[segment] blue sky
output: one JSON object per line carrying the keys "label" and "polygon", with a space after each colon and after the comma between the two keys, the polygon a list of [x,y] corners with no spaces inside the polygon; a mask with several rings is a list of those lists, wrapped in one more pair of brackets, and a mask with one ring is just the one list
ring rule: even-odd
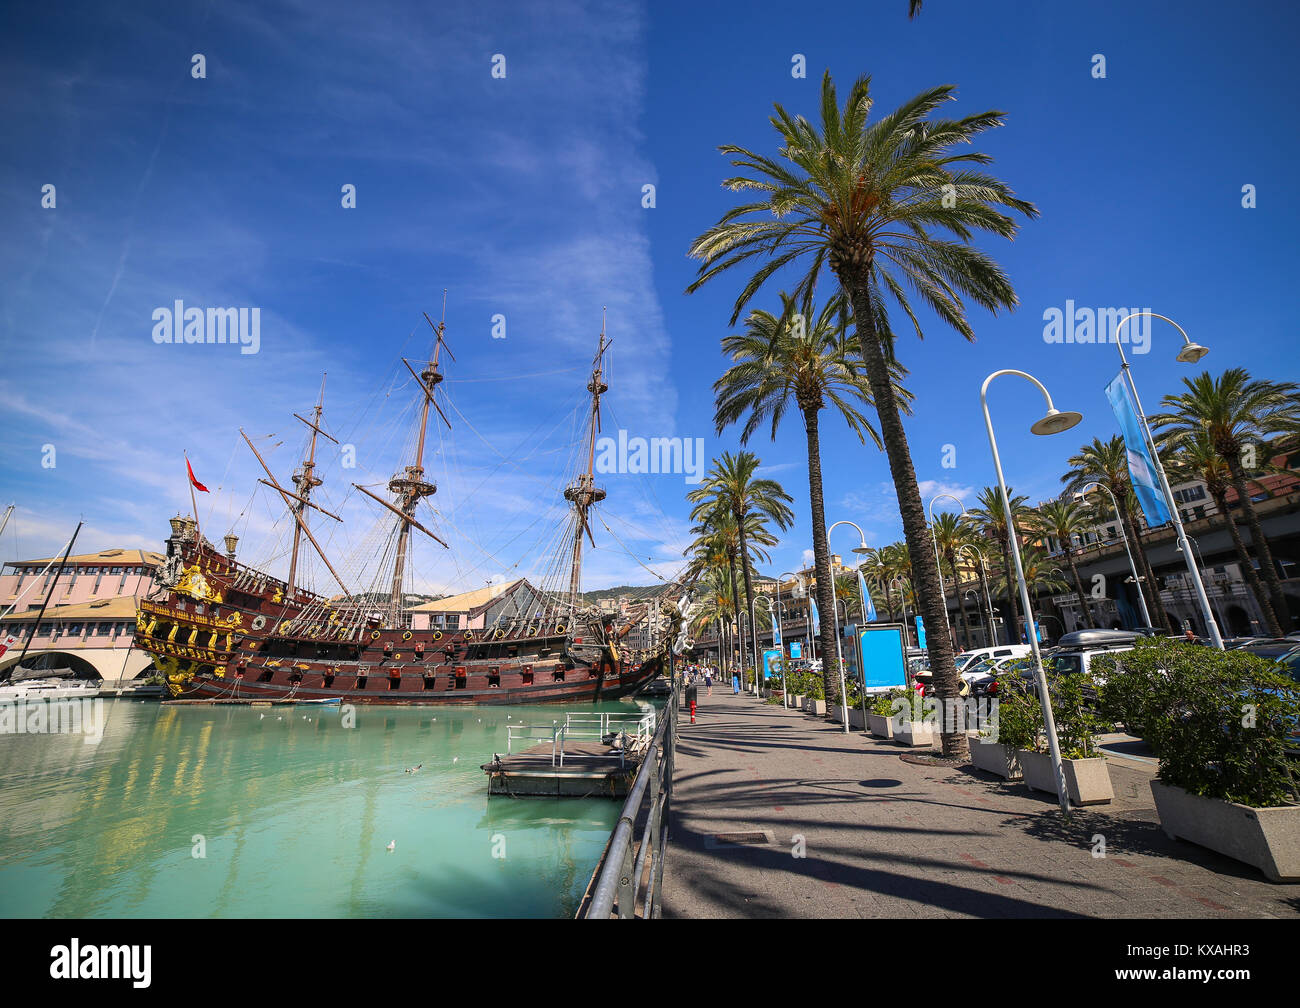
{"label": "blue sky", "polygon": [[[251,558],[281,563],[287,526],[236,431],[242,425],[283,480],[306,439],[301,424],[327,370],[325,429],[357,449],[355,471],[326,454],[321,502],[347,520],[320,533],[350,573],[360,573],[378,514],[348,483],[383,483],[398,465],[415,394],[399,356],[420,357],[447,287],[448,391],[461,415],[431,443],[439,526],[455,550],[420,549],[416,587],[442,592],[528,572],[548,539],[603,305],[613,343],[606,432],[704,438],[709,456],[736,446],[736,431],[713,435],[711,384],[724,366],[718,348],[742,277],[722,277],[689,297],[688,243],[731,205],[722,142],[775,151],[771,103],[813,115],[823,68],[842,84],[869,72],[878,112],[940,82],[958,85],[953,114],[1002,109],[1008,124],[983,140],[995,171],[1042,211],[1013,241],[984,242],[1014,280],[1022,306],[995,318],[972,308],[978,342],[970,346],[923,314],[927,339],[899,341],[917,401],[907,429],[923,490],[971,498],[994,479],[977,396],[983,376],[1005,366],[1032,371],[1083,424],[1047,440],[1026,430],[1043,410],[1029,385],[1003,378],[989,395],[1009,481],[1036,501],[1057,493],[1065,459],[1086,441],[1116,430],[1102,391],[1118,366],[1113,347],[1045,343],[1043,314],[1053,307],[1144,308],[1170,315],[1213,351],[1201,366],[1296,378],[1288,305],[1295,264],[1295,12],[1264,4],[1077,4],[932,1],[910,22],[905,2],[714,5],[665,3],[179,4],[8,6],[0,17],[0,208],[1,496],[19,509],[0,545],[2,560],[54,553],[80,517],[88,523],[77,550],[161,546],[167,516],[190,508],[181,452],[214,492],[199,505],[210,538],[236,526]],[[596,587],[672,573],[688,529],[682,475],[611,475],[586,586]],[[824,417],[827,520],[856,520],[876,545],[902,538],[887,463]],[[190,306],[261,308],[261,349],[154,344],[151,313],[180,299]],[[773,444],[760,434],[749,445],[795,497],[798,523],[773,556],[773,570],[791,569],[810,544],[802,427],[794,419]],[[1174,362],[1178,334],[1165,326],[1133,369],[1148,410],[1192,369]],[[192,54],[205,54],[207,78],[191,77]],[[356,185],[356,209],[341,207],[343,185]],[[1242,186],[1256,186],[1257,208],[1242,208]],[[41,208],[44,185],[56,185],[57,207]],[[793,55],[806,57],[807,78],[791,76]],[[834,548],[847,553],[853,533],[838,530]],[[496,314],[506,318],[506,339],[491,337]],[[505,55],[505,78],[492,77],[493,55]],[[944,445],[956,446],[956,467],[942,467]],[[1093,77],[1094,54],[1105,56],[1105,79]],[[642,207],[644,185],[655,185],[655,207]],[[776,282],[754,304],[776,304]]]}

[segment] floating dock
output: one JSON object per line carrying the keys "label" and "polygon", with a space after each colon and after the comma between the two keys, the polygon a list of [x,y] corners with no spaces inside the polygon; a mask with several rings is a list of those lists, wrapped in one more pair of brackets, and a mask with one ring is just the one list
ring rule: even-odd
{"label": "floating dock", "polygon": [[548,726],[509,726],[507,730],[507,754],[493,754],[493,760],[480,766],[488,776],[489,794],[511,797],[626,797],[654,734],[655,714],[651,711],[640,714],[567,713],[563,722],[557,721]]}

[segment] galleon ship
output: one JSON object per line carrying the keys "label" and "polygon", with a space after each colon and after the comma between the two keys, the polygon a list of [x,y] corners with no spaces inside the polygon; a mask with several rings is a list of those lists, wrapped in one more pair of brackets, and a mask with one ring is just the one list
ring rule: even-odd
{"label": "galleon ship", "polygon": [[[442,352],[454,359],[444,340],[445,322],[429,323],[436,335],[428,362],[403,361],[416,383],[419,396],[413,455],[387,484],[391,499],[352,485],[383,508],[385,543],[372,584],[388,587],[387,594],[350,591],[312,532],[308,517],[320,514],[342,521],[310,498],[318,485],[317,439],[335,440],[322,428],[324,386],[311,418],[294,415],[311,430],[308,448],[288,487],[282,486],[253,442],[240,431],[268,478],[259,481],[278,494],[294,524],[286,580],[235,560],[237,536],[226,535],[224,554],[204,537],[195,517],[175,517],[154,590],[138,603],[135,645],[152,654],[167,683],[165,700],[306,701],[382,704],[513,704],[596,702],[629,696],[666,669],[668,651],[685,648],[688,601],[665,593],[646,606],[637,650],[620,647],[635,624],[584,602],[580,588],[584,538],[594,544],[589,517],[606,492],[596,485],[593,469],[607,348],[603,327],[587,386],[590,396],[576,468],[562,492],[568,504],[552,558],[543,558],[540,568],[549,572],[536,588],[526,582],[526,604],[504,607],[482,627],[414,628],[402,602],[415,532],[447,549],[447,544],[416,517],[418,503],[437,491],[426,478],[424,456],[431,408],[450,427],[439,401]],[[303,544],[311,545],[342,591],[330,598],[297,584]]]}

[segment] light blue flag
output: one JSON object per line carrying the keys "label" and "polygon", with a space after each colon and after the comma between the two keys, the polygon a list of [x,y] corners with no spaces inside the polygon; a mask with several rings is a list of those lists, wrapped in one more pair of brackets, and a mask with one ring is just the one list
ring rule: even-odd
{"label": "light blue flag", "polygon": [[811,590],[810,590],[809,595],[811,618],[811,622],[814,624],[819,624],[819,616],[815,598]]}
{"label": "light blue flag", "polygon": [[770,614],[772,623],[773,639],[773,647],[780,648],[782,643],[781,636],[781,630],[778,624],[776,613],[773,610]]}
{"label": "light blue flag", "polygon": [[1135,408],[1122,372],[1106,388],[1106,393],[1117,419],[1126,448],[1131,482],[1148,525],[1154,527],[1169,523],[1172,518],[1158,483],[1153,463],[1143,438]]}
{"label": "light blue flag", "polygon": [[857,569],[857,577],[863,606],[864,616],[864,621],[869,622],[877,621],[878,617],[869,591],[860,569]]}

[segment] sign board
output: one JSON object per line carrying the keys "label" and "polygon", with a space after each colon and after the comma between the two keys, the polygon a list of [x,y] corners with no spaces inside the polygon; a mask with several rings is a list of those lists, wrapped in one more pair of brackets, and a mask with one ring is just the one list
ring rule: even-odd
{"label": "sign board", "polygon": [[764,678],[765,680],[781,674],[780,663],[783,657],[783,652],[779,649],[768,649],[763,652],[763,660]]}
{"label": "sign board", "polygon": [[916,626],[918,648],[925,649],[927,645],[923,618],[919,616],[914,617]]}
{"label": "sign board", "polygon": [[876,693],[907,686],[906,661],[907,642],[904,638],[904,625],[875,623],[856,628],[858,666],[865,692]]}
{"label": "sign board", "polygon": [[[1021,621],[1022,637],[1022,642],[1027,644],[1029,640],[1028,633],[1029,624],[1025,621]],[[1041,625],[1034,623],[1034,629],[1036,636],[1036,640],[1041,643],[1042,639],[1042,630]]]}
{"label": "sign board", "polygon": [[802,656],[802,649],[801,642],[797,641],[790,642],[790,657],[793,659],[800,659]]}

